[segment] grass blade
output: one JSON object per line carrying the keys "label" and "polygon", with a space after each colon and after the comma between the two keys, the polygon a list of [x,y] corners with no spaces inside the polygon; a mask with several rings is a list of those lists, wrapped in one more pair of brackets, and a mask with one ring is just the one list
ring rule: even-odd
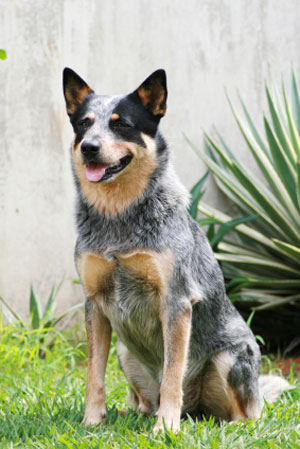
{"label": "grass blade", "polygon": [[80,303],[71,307],[64,312],[56,318],[51,321],[52,328],[53,327],[54,327],[66,316],[72,312],[78,310],[78,309],[83,307],[84,303]]}
{"label": "grass blade", "polygon": [[41,320],[41,322],[45,322],[45,321],[48,317],[48,316],[52,314],[55,307],[55,296],[54,292],[55,290],[53,286],[49,297],[43,314]]}
{"label": "grass blade", "polygon": [[[3,309],[3,311],[6,317],[10,323],[16,321],[23,327],[25,327],[23,322],[21,318],[12,308],[8,303],[8,302],[4,300],[4,298],[0,296],[0,300],[4,306]],[[8,314],[7,312],[8,310]]]}
{"label": "grass blade", "polygon": [[30,296],[30,314],[31,324],[33,329],[38,329],[40,326],[40,304],[35,292],[33,285],[31,283]]}
{"label": "grass blade", "polygon": [[76,278],[69,278],[66,280],[70,280],[72,283],[80,285],[81,283],[80,279]]}

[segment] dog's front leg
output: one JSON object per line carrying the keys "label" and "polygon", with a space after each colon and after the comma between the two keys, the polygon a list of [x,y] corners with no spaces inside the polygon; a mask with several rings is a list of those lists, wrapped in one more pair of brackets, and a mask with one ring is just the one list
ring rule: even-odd
{"label": "dog's front leg", "polygon": [[188,300],[174,301],[165,304],[161,313],[161,317],[164,342],[164,358],[163,373],[160,391],[160,405],[157,414],[157,421],[154,428],[155,435],[160,430],[164,431],[164,425],[169,429],[176,433],[180,428],[180,420],[183,394],[182,387],[183,380],[187,359],[190,336],[192,309],[191,304]]}
{"label": "dog's front leg", "polygon": [[104,379],[111,339],[111,327],[110,323],[104,316],[95,300],[87,299],[85,308],[87,337],[88,341],[88,365],[87,376],[86,399],[86,406],[83,421],[86,425],[94,425],[104,421],[106,412],[105,407],[105,392]]}

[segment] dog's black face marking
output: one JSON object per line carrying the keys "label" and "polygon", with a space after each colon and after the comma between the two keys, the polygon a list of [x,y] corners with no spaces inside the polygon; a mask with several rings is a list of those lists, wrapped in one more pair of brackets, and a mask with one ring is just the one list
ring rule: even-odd
{"label": "dog's black face marking", "polygon": [[153,138],[156,134],[160,120],[165,113],[166,109],[167,90],[166,85],[166,76],[164,70],[158,70],[151,75],[132,93],[121,99],[114,112],[120,116],[120,123],[117,129],[124,132],[127,127],[128,135],[131,127],[150,136]]}
{"label": "dog's black face marking", "polygon": [[94,121],[94,120],[90,119],[92,118],[86,117],[88,118],[83,118],[78,121],[77,126],[80,130],[81,129],[83,133],[84,132],[89,128],[91,127]]}
{"label": "dog's black face marking", "polygon": [[140,137],[140,132],[148,135],[154,138],[157,132],[159,120],[144,107],[139,98],[137,93],[133,92],[122,99],[120,101],[114,110],[114,112],[120,115],[120,121],[112,122],[111,125],[112,129],[122,138],[124,138],[129,141],[133,141],[143,145],[143,141]]}
{"label": "dog's black face marking", "polygon": [[[125,141],[135,142],[139,144],[144,144],[139,135],[140,131],[154,137],[157,131],[158,125],[166,110],[166,101],[167,97],[166,76],[164,70],[158,70],[151,75],[133,92],[127,95],[118,97],[111,97],[96,95],[83,79],[70,69],[66,68],[63,75],[64,93],[68,109],[70,110],[70,101],[75,111],[69,116],[75,132],[78,136],[77,140],[84,135],[85,131],[91,127],[94,122],[88,118],[90,113],[95,113],[95,122],[99,113],[99,107],[103,102],[101,109],[106,111],[106,123],[101,116],[102,125],[108,125],[112,132],[119,138]],[[110,112],[107,106],[108,99],[117,99],[119,100],[110,102],[114,106]],[[115,113],[120,116],[119,120],[114,121],[110,120],[112,114]]]}
{"label": "dog's black face marking", "polygon": [[[87,180],[93,182],[104,182],[118,174],[130,163],[134,156],[126,146],[126,142],[146,148],[146,144],[143,135],[147,135],[154,139],[157,135],[158,126],[161,118],[165,114],[167,93],[165,72],[161,70],[156,71],[145,80],[136,90],[129,94],[118,96],[111,96],[97,95],[76,73],[69,69],[64,70],[64,91],[69,117],[75,133],[74,147],[81,151],[82,162],[87,168]],[[119,149],[124,142],[123,150]],[[82,145],[86,146],[83,151]],[[115,150],[118,145],[119,151]]]}

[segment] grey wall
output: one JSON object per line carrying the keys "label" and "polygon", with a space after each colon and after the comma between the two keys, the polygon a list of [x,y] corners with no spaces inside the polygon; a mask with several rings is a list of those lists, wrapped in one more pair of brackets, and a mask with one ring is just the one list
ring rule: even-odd
{"label": "grey wall", "polygon": [[[225,98],[224,85],[232,94],[237,86],[253,114],[261,119],[261,112],[264,107],[263,84],[270,65],[277,79],[282,73],[288,75],[291,63],[299,74],[300,0],[185,0],[110,0],[0,0],[0,47],[7,49],[8,59],[0,62],[0,267],[0,294],[23,314],[28,304],[29,285],[32,280],[43,299],[48,294],[52,285],[63,277],[75,276],[73,264],[73,248],[75,237],[73,214],[73,190],[68,149],[72,134],[65,111],[61,88],[61,72],[64,66],[70,66],[89,82],[99,93],[122,93],[133,90],[152,70],[163,66],[167,71],[169,87],[169,109],[162,125],[169,142],[180,178],[189,188],[205,170],[202,164],[184,142],[183,132],[201,147],[202,141],[202,128],[211,131],[214,123],[231,144],[235,152],[252,164],[242,143]],[[82,298],[81,288],[66,281],[59,297],[60,309]],[[212,184],[207,201],[221,201]]]}

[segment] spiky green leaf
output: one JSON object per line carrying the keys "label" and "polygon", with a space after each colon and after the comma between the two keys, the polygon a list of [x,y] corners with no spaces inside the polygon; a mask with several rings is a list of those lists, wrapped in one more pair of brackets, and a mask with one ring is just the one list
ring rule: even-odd
{"label": "spiky green leaf", "polygon": [[197,218],[198,208],[198,204],[204,193],[203,187],[206,180],[209,174],[208,170],[204,175],[193,187],[190,192],[191,196],[190,207],[189,205],[189,210],[188,210],[191,216],[195,219]]}
{"label": "spiky green leaf", "polygon": [[[288,102],[285,90],[284,85],[282,85],[282,89],[285,107],[287,120],[288,120],[288,124],[291,137],[294,150],[295,150],[296,156],[299,160],[300,154],[300,140],[298,131]],[[296,161],[294,159],[293,161],[293,166]]]}
{"label": "spiky green leaf", "polygon": [[277,138],[282,147],[285,148],[287,157],[288,157],[292,164],[297,158],[295,150],[293,147],[288,135],[276,109],[272,98],[269,91],[268,87],[266,85],[266,91],[269,108],[274,126],[274,130]]}
{"label": "spiky green leaf", "polygon": [[300,263],[300,247],[275,239],[273,239],[273,242],[284,251],[291,256],[295,261]]}
{"label": "spiky green leaf", "polygon": [[55,306],[55,293],[54,286],[51,291],[43,314],[41,320],[44,323],[47,318],[48,320],[50,315],[51,316],[54,310]]}
{"label": "spiky green leaf", "polygon": [[233,219],[221,225],[218,230],[213,237],[210,242],[211,245],[214,250],[216,249],[219,243],[226,234],[232,230],[237,226],[242,223],[246,223],[252,221],[259,216],[257,214],[249,217],[241,217]]}
{"label": "spiky green leaf", "polygon": [[264,121],[266,133],[268,139],[269,145],[272,155],[273,160],[278,173],[290,196],[295,206],[298,207],[296,192],[296,171],[294,167],[287,157],[286,153],[276,138],[267,120],[264,116]]}
{"label": "spiky green leaf", "polygon": [[257,163],[258,166],[262,173],[264,177],[267,181],[271,189],[275,193],[276,197],[281,203],[287,211],[292,219],[297,212],[285,187],[277,173],[270,159],[266,154],[264,150],[258,145],[256,141],[253,137],[251,133],[251,129],[245,124],[239,115],[231,102],[229,98],[228,99],[229,103],[235,119],[246,142]]}
{"label": "spiky green leaf", "polygon": [[291,91],[292,101],[292,107],[293,115],[295,119],[295,123],[298,131],[298,134],[300,134],[300,103],[297,85],[294,73],[292,70],[292,78],[291,83],[292,87]]}
{"label": "spiky green leaf", "polygon": [[39,300],[35,292],[33,285],[31,283],[30,294],[30,302],[29,307],[30,305],[30,315],[31,325],[33,329],[38,329],[40,326],[41,315],[40,314],[40,309],[41,309]]}

